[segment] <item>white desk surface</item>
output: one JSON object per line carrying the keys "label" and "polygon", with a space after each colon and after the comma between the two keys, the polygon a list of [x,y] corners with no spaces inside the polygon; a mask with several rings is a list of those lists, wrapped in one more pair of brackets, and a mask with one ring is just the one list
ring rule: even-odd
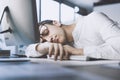
{"label": "white desk surface", "polygon": [[120,60],[106,60],[92,61],[77,61],[73,60],[59,61],[61,60],[54,61],[53,59],[49,59],[39,58],[41,59],[37,58],[30,58],[30,62],[44,64],[55,64],[63,66],[79,66],[92,65],[102,65],[106,64],[104,65],[109,64],[119,64],[120,62]]}
{"label": "white desk surface", "polygon": [[120,80],[119,73],[120,75],[120,66],[118,65],[120,61],[118,60],[111,61],[109,60],[91,61],[58,61],[60,60],[56,61],[50,59],[36,58],[30,58],[30,60],[25,62],[23,61],[9,62],[0,62],[0,80]]}

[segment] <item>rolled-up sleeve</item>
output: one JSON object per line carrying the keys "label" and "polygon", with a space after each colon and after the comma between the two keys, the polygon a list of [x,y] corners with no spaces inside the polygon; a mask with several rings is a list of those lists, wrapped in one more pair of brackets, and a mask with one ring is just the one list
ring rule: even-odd
{"label": "rolled-up sleeve", "polygon": [[40,54],[37,50],[36,52],[36,46],[39,44],[35,43],[37,44],[31,44],[27,47],[25,51],[25,55],[28,57],[38,57],[43,55],[44,54]]}

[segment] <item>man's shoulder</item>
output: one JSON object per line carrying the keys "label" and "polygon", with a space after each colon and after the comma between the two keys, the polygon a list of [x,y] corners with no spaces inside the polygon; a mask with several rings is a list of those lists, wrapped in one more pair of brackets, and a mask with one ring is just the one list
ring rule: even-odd
{"label": "man's shoulder", "polygon": [[98,19],[102,20],[103,19],[107,19],[109,17],[107,15],[102,12],[92,11],[94,12],[92,12],[86,16],[86,19],[94,19],[92,20],[96,19],[94,20]]}
{"label": "man's shoulder", "polygon": [[90,16],[106,16],[107,18],[107,15],[105,13],[101,12],[94,11],[89,14],[87,15]]}
{"label": "man's shoulder", "polygon": [[89,15],[94,14],[105,14],[102,12],[94,11],[89,14]]}

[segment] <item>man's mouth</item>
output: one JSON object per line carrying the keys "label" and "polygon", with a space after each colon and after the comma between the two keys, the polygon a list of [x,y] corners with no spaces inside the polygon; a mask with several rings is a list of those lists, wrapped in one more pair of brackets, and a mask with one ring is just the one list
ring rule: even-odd
{"label": "man's mouth", "polygon": [[57,38],[53,40],[53,42],[58,43],[59,38],[58,40]]}

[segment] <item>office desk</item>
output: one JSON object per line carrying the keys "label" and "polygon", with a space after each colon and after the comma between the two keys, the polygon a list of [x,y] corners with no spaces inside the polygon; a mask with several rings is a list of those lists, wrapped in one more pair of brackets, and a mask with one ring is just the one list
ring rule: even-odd
{"label": "office desk", "polygon": [[79,77],[84,77],[85,79],[86,80],[120,80],[120,75],[119,77],[120,73],[120,66],[116,67],[118,66],[115,64],[111,64],[107,65],[98,65],[94,66],[96,65],[92,66],[93,65],[89,66],[91,65],[87,66],[74,67],[76,66],[72,67],[69,68],[73,69],[74,68],[76,72],[80,73],[79,74]]}
{"label": "office desk", "polygon": [[[0,62],[0,80],[120,80],[120,67],[115,67],[118,65],[119,61],[112,61],[108,62],[104,61],[92,62],[85,62],[81,61],[79,65],[77,65],[76,61],[58,61],[56,62],[52,60],[48,61],[45,59],[33,59],[32,57],[31,61],[25,62]],[[62,65],[65,64],[70,64],[74,63],[74,65]],[[97,64],[94,64],[95,63]]]}

